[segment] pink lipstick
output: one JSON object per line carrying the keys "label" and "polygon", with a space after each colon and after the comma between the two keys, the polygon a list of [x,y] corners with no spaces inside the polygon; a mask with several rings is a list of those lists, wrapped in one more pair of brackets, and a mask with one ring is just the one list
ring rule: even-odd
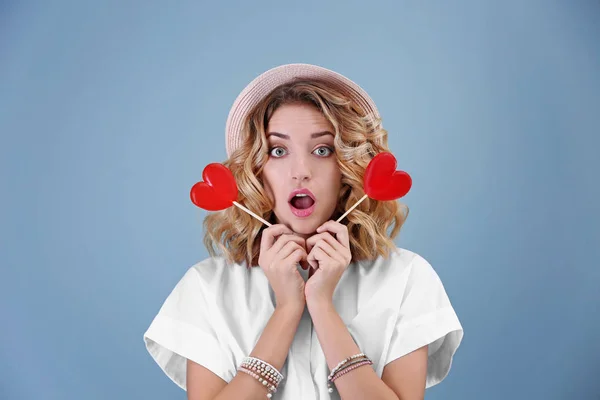
{"label": "pink lipstick", "polygon": [[296,216],[301,218],[310,216],[313,212],[315,208],[316,202],[315,197],[311,191],[305,188],[301,188],[303,189],[298,189],[291,192],[288,199],[292,213]]}

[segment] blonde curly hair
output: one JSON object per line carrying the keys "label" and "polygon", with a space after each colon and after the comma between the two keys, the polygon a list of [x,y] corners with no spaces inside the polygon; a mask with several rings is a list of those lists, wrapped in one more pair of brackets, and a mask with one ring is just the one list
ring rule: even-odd
{"label": "blonde curly hair", "polygon": [[[338,198],[337,206],[331,219],[335,220],[358,201],[364,194],[362,181],[365,170],[371,159],[380,152],[389,151],[387,141],[387,131],[382,128],[380,120],[366,114],[364,110],[347,96],[342,89],[317,80],[304,80],[280,86],[263,99],[248,115],[243,124],[242,143],[223,164],[231,170],[239,189],[238,202],[270,222],[275,224],[274,205],[265,192],[261,176],[263,168],[269,157],[266,135],[268,123],[275,110],[285,104],[300,103],[309,104],[317,108],[334,127],[334,139],[335,153],[342,176],[342,186]],[[352,261],[372,260],[380,256],[387,257],[390,251],[396,247],[393,240],[398,234],[408,215],[409,208],[398,201],[378,201],[367,198],[341,221],[348,228]],[[267,227],[258,220],[236,207],[232,206],[222,211],[212,213],[205,217],[203,225],[205,230],[204,243],[211,256],[223,255],[229,263],[246,263],[247,267],[257,266],[262,230]]]}

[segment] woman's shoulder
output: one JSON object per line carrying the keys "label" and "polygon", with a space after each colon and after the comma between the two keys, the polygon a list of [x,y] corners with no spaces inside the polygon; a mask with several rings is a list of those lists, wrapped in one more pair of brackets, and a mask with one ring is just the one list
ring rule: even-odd
{"label": "woman's shoulder", "polygon": [[230,265],[223,256],[211,256],[196,262],[188,268],[188,273],[192,273],[206,281],[212,280],[216,276],[228,272],[226,269]]}
{"label": "woman's shoulder", "polygon": [[401,247],[396,246],[391,249],[387,256],[380,255],[375,260],[365,260],[357,262],[357,263],[360,268],[376,270],[383,273],[401,273],[406,272],[415,266],[418,268],[423,268],[423,266],[430,266],[427,260],[417,252]]}
{"label": "woman's shoulder", "polygon": [[375,279],[379,281],[386,281],[391,284],[408,281],[411,282],[417,281],[435,283],[440,280],[437,273],[427,258],[415,251],[406,248],[395,246],[386,257],[380,256],[373,260],[361,261],[357,262],[357,266],[360,271],[358,275],[364,279]]}

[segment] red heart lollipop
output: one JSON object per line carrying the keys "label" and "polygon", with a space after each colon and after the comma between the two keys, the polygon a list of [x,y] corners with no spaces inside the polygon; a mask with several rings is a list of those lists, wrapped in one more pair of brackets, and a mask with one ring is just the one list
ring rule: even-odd
{"label": "red heart lollipop", "polygon": [[229,169],[220,163],[211,163],[205,167],[202,174],[203,180],[197,183],[191,188],[190,195],[191,201],[198,207],[211,211],[216,211],[225,209],[231,206],[238,196],[238,189],[233,175]]}
{"label": "red heart lollipop", "polygon": [[339,222],[363,201],[368,197],[377,200],[383,201],[394,200],[404,196],[410,189],[412,185],[412,180],[409,174],[403,171],[396,171],[397,162],[394,156],[388,152],[384,152],[376,155],[369,163],[366,169],[363,179],[363,185],[366,194],[341,216],[336,222]]}
{"label": "red heart lollipop", "polygon": [[396,171],[397,162],[395,157],[390,152],[383,152],[378,154],[371,160],[366,169],[364,177],[364,186],[365,192],[370,198],[382,201],[394,200],[402,197],[408,193],[412,185],[412,180],[409,174],[403,171]]}

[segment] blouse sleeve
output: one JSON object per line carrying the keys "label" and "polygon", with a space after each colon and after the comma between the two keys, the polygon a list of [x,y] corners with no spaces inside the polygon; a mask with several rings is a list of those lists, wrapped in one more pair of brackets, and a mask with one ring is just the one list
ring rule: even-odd
{"label": "blouse sleeve", "polygon": [[145,344],[147,350],[166,375],[181,388],[186,390],[186,374],[187,358],[207,368],[227,382],[231,380],[235,374],[236,368],[230,364],[231,357],[227,357],[227,352],[219,342],[217,333],[211,324],[203,285],[199,273],[195,267],[191,267],[177,284],[167,298],[143,336]]}
{"label": "blouse sleeve", "polygon": [[428,362],[426,384],[426,389],[439,383],[448,375],[454,355],[463,339],[463,329],[455,312],[439,277],[428,261],[416,254],[409,271],[409,275],[398,313],[398,318],[392,335],[388,353],[385,363],[386,365],[396,359],[428,344]]}

